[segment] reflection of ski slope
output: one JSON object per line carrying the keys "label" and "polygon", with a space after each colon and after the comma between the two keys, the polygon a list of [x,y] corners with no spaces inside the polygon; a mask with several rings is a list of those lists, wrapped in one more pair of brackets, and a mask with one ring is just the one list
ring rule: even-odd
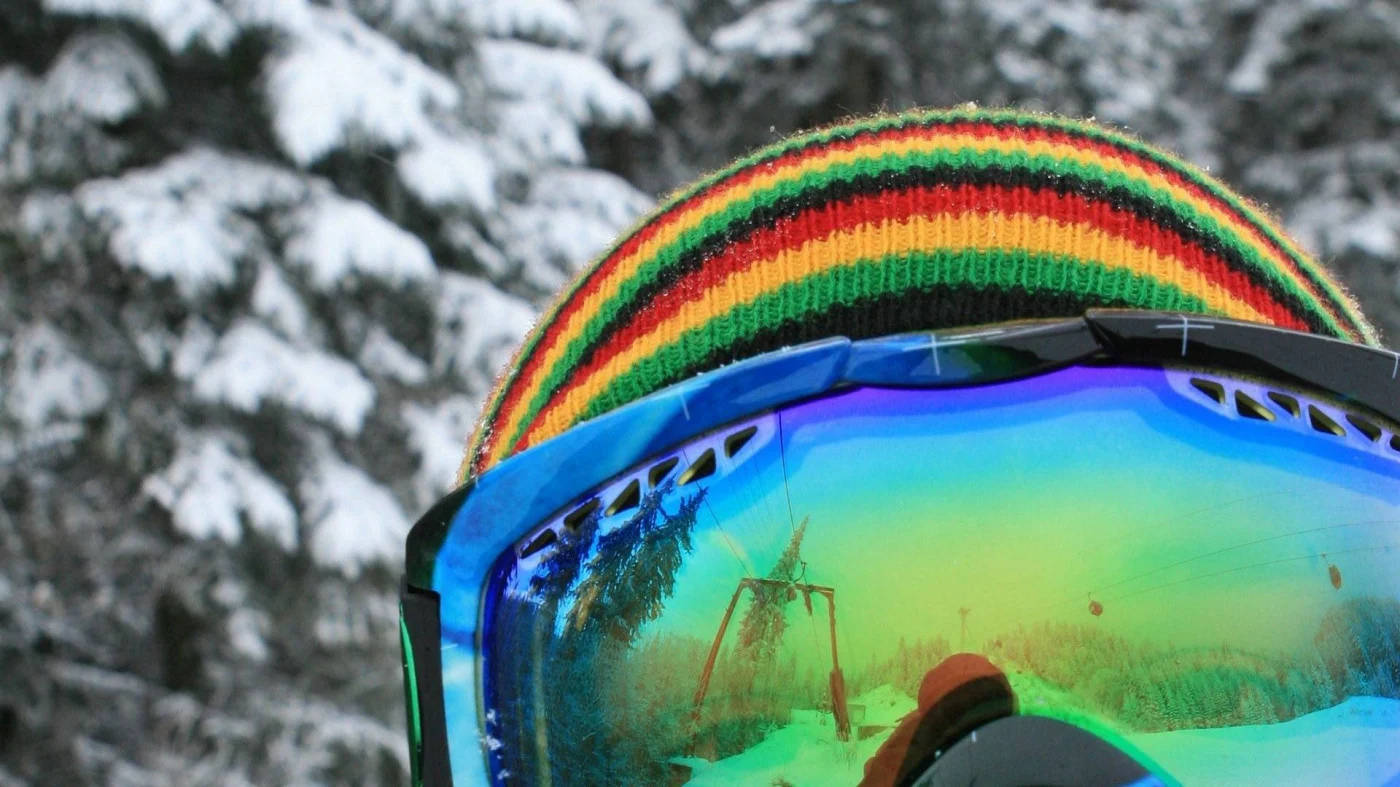
{"label": "reflection of ski slope", "polygon": [[1134,735],[1130,739],[1185,784],[1220,783],[1220,774],[1233,772],[1243,760],[1251,763],[1250,781],[1261,784],[1341,784],[1374,785],[1392,783],[1400,774],[1400,700],[1356,696],[1339,705],[1279,724]]}
{"label": "reflection of ski slope", "polygon": [[842,742],[836,740],[830,713],[798,710],[793,712],[793,723],[776,730],[758,744],[740,754],[711,763],[699,758],[677,758],[671,761],[693,767],[691,785],[768,785],[772,784],[809,785],[854,785],[861,780],[865,761],[873,754],[885,736],[876,736],[864,741]]}
{"label": "reflection of ski slope", "polygon": [[849,700],[848,705],[851,711],[853,725],[887,725],[893,727],[901,719],[915,708],[915,702],[912,698],[888,684],[884,684]]}
{"label": "reflection of ski slope", "polygon": [[[1251,763],[1247,782],[1262,784],[1383,784],[1400,775],[1400,701],[1375,698],[1353,698],[1338,706],[1280,724],[1134,735],[1129,739],[1184,784],[1236,783],[1241,762]],[[740,754],[711,763],[699,758],[677,758],[674,762],[693,767],[691,785],[788,784],[797,787],[812,785],[854,785],[862,778],[865,761],[874,754],[888,733],[846,743],[835,740],[831,715],[816,711],[794,711],[792,723],[772,732],[762,742]],[[867,707],[865,724],[892,724],[914,707],[911,699],[882,686],[850,702]]]}
{"label": "reflection of ski slope", "polygon": [[[794,710],[792,723],[770,733],[763,741],[742,753],[712,763],[699,758],[677,758],[671,761],[693,767],[691,785],[777,784],[804,785],[855,785],[863,776],[865,763],[888,736],[888,730],[874,734],[864,740],[841,742],[836,739],[831,713],[811,710]],[[915,707],[913,699],[887,686],[882,686],[849,700],[854,733],[862,726],[890,728]]]}

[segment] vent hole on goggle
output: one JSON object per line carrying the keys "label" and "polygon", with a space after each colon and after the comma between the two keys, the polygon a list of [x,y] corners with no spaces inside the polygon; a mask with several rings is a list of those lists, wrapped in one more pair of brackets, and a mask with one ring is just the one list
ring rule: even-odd
{"label": "vent hole on goggle", "polygon": [[726,457],[731,458],[757,433],[757,426],[750,426],[745,429],[730,435],[724,440],[724,445]]}
{"label": "vent hole on goggle", "polygon": [[680,460],[676,457],[672,457],[653,466],[648,473],[648,482],[651,487],[656,487],[664,480],[677,465]]}
{"label": "vent hole on goggle", "polygon": [[1295,418],[1299,417],[1301,413],[1300,405],[1297,399],[1288,395],[1272,391],[1267,394],[1268,398],[1288,412],[1292,416]]}
{"label": "vent hole on goggle", "polygon": [[1400,434],[1392,436],[1389,442],[1390,447],[1395,451],[1400,452]]}
{"label": "vent hole on goggle", "polygon": [[712,475],[716,469],[716,461],[714,449],[707,449],[704,453],[684,471],[677,481],[677,486],[683,486],[696,480]]}
{"label": "vent hole on goggle", "polygon": [[1344,429],[1335,421],[1316,407],[1310,404],[1308,410],[1310,422],[1313,428],[1317,431],[1325,433],[1330,433],[1339,437],[1344,437],[1346,433]]}
{"label": "vent hole on goggle", "polygon": [[520,551],[520,558],[527,558],[543,550],[558,541],[558,537],[554,530],[550,529],[546,529]]}
{"label": "vent hole on goggle", "polygon": [[1235,390],[1235,399],[1236,411],[1242,416],[1253,419],[1272,422],[1276,417],[1273,411],[1257,400],[1240,390]]}
{"label": "vent hole on goggle", "polygon": [[571,530],[576,530],[600,505],[599,501],[595,498],[566,515],[563,519],[563,525]]}
{"label": "vent hole on goggle", "polygon": [[1378,441],[1382,435],[1382,429],[1378,426],[1370,421],[1355,415],[1347,414],[1347,419],[1355,428],[1369,439],[1373,443]]}
{"label": "vent hole on goggle", "polygon": [[1189,380],[1191,385],[1212,399],[1218,404],[1224,405],[1226,401],[1226,392],[1224,386],[1217,382],[1199,377],[1194,377]]}
{"label": "vent hole on goggle", "polygon": [[605,516],[612,516],[619,512],[637,507],[640,501],[640,483],[634,478],[605,510]]}

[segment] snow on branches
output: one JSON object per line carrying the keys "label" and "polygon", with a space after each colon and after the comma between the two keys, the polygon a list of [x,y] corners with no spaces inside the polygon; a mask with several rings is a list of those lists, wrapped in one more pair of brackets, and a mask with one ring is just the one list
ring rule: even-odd
{"label": "snow on branches", "polygon": [[194,538],[217,538],[234,545],[241,540],[244,523],[288,551],[298,544],[296,511],[283,489],[259,470],[247,456],[239,438],[225,434],[201,432],[181,436],[174,460],[166,469],[145,479],[142,490],[169,512],[177,528]]}
{"label": "snow on branches", "polygon": [[327,443],[312,445],[310,470],[299,483],[297,491],[305,521],[310,529],[308,540],[312,557],[319,565],[337,569],[348,575],[356,575],[367,565],[389,563],[401,557],[410,520],[392,494],[366,472],[338,456]]}
{"label": "snow on branches", "polygon": [[294,228],[285,248],[285,257],[290,264],[302,269],[316,288],[328,291],[365,279],[376,279],[394,285],[428,281],[434,274],[434,265],[426,245],[417,237],[399,228],[364,202],[346,199],[331,192],[321,192],[293,210],[291,221]]}
{"label": "snow on branches", "polygon": [[267,73],[267,95],[272,115],[272,124],[282,149],[298,164],[306,167],[337,148],[356,145],[404,148],[434,133],[430,112],[451,110],[459,100],[459,90],[451,80],[343,10],[310,6],[306,23],[290,31],[291,44],[275,57]]}
{"label": "snow on branches", "polygon": [[342,432],[351,435],[358,433],[375,399],[375,389],[354,364],[314,347],[299,346],[282,339],[254,320],[242,318],[220,338],[210,357],[193,377],[193,390],[196,398],[251,413],[260,411],[267,404],[279,405],[329,423]]}
{"label": "snow on branches", "polygon": [[180,153],[153,167],[129,172],[121,177],[89,181],[74,194],[81,212],[106,235],[108,249],[118,264],[139,270],[155,279],[171,279],[184,297],[192,299],[216,287],[232,285],[239,261],[264,251],[260,230],[247,214],[279,204],[286,204],[305,197],[307,187],[302,178],[281,168],[206,148],[196,148]]}
{"label": "snow on branches", "polygon": [[100,411],[110,400],[110,387],[99,370],[72,350],[69,341],[50,325],[41,323],[22,330],[14,339],[9,349],[13,367],[2,395],[5,410],[25,427],[36,429],[53,422],[80,419]]}

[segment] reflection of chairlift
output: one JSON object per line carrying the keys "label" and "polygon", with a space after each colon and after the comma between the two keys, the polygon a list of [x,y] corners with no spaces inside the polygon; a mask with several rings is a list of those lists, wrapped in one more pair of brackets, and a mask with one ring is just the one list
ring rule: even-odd
{"label": "reflection of chairlift", "polygon": [[846,703],[844,677],[840,668],[837,647],[834,599],[834,588],[815,585],[749,577],[741,579],[727,607],[707,658],[694,699],[693,717],[698,720],[701,707],[707,691],[721,642],[741,594],[746,587],[756,594],[760,586],[778,587],[803,593],[807,611],[811,613],[811,595],[815,593],[823,596],[828,602],[832,665],[829,681],[837,738],[843,741],[848,740],[850,735],[850,721]]}

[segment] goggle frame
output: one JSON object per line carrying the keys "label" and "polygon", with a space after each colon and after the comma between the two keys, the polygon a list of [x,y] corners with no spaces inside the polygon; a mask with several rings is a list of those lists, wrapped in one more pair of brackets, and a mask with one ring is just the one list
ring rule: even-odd
{"label": "goggle frame", "polygon": [[[1011,322],[855,340],[834,337],[763,354],[675,384],[600,416],[501,462],[479,478],[471,478],[437,502],[412,527],[406,539],[406,564],[401,590],[401,632],[412,785],[444,787],[452,784],[441,663],[441,599],[432,584],[450,534],[462,527],[474,532],[452,539],[478,552],[472,566],[461,566],[461,549],[453,566],[476,574],[484,586],[492,563],[547,518],[579,500],[577,496],[642,461],[728,423],[793,403],[862,385],[931,388],[979,386],[1040,375],[1073,365],[1189,369],[1252,378],[1321,394],[1356,412],[1400,425],[1400,353],[1271,326],[1192,314],[1095,308],[1076,318]],[[1390,447],[1400,454],[1400,433],[1391,430]],[[482,750],[482,784],[489,779],[487,759]],[[479,511],[492,511],[491,522],[476,521]]]}

